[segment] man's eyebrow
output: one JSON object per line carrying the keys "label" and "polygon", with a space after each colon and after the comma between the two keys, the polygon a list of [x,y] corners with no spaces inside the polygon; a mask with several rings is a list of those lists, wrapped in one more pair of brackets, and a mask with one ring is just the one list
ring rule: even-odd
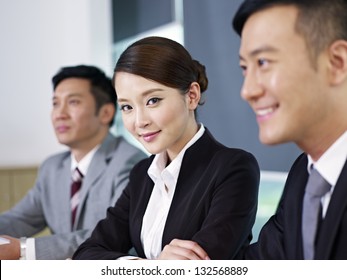
{"label": "man's eyebrow", "polygon": [[[274,48],[276,47],[268,46],[264,46],[255,49],[248,53],[248,56],[253,57],[254,57],[262,53],[273,53],[278,52],[278,49]],[[244,61],[246,59],[240,54],[239,56],[240,60]]]}
{"label": "man's eyebrow", "polygon": [[[70,98],[71,97],[78,97],[83,95],[82,92],[74,92],[70,93],[66,96]],[[55,95],[54,94],[52,98],[53,100],[59,98]]]}

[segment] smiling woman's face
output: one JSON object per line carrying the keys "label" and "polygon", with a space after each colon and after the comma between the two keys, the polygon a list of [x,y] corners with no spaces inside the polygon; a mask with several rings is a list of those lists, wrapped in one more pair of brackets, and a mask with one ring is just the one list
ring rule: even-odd
{"label": "smiling woman's face", "polygon": [[121,109],[124,126],[145,148],[150,154],[157,154],[167,150],[170,160],[174,159],[177,155],[196,132],[197,126],[194,115],[194,111],[197,105],[195,101],[191,102],[189,93],[184,95],[178,90],[144,78],[140,76],[124,72],[118,72],[115,76],[115,86],[119,105]]}

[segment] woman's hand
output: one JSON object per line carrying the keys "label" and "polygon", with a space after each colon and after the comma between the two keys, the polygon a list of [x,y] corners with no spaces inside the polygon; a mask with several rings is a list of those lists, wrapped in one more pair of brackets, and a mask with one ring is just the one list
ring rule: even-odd
{"label": "woman's hand", "polygon": [[169,243],[171,244],[166,245],[161,253],[158,258],[160,260],[208,260],[210,259],[206,252],[205,251],[199,244],[193,241],[188,240],[184,240],[174,239]]}

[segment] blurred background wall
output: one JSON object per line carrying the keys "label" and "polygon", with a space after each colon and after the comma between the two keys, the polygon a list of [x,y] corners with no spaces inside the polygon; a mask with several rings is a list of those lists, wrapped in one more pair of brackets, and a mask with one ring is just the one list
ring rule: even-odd
{"label": "blurred background wall", "polygon": [[[130,42],[142,36],[155,35],[170,37],[184,44],[194,57],[206,65],[209,79],[209,88],[206,93],[206,104],[200,108],[199,118],[223,144],[248,150],[256,156],[262,170],[282,171],[286,172],[300,151],[291,144],[269,147],[260,144],[258,138],[258,130],[254,114],[248,106],[240,97],[242,78],[238,58],[239,39],[231,28],[231,19],[242,0],[77,0],[0,0],[0,129],[0,167],[39,165],[47,155],[66,149],[57,143],[51,126],[50,115],[52,91],[51,78],[61,66],[80,64],[93,64],[100,67],[110,76],[118,55]],[[113,133],[124,133],[119,117]]]}
{"label": "blurred background wall", "polygon": [[52,95],[51,77],[63,66],[84,63],[97,65],[110,73],[112,66],[112,32],[111,19],[112,15],[111,2],[107,0],[29,0],[0,0],[0,134],[0,167],[39,165],[45,157],[64,148],[57,143],[50,121],[50,114]]}

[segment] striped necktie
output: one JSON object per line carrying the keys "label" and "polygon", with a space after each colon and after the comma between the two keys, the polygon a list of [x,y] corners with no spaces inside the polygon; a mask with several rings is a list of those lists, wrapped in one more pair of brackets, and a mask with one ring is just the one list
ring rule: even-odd
{"label": "striped necktie", "polygon": [[71,195],[70,201],[71,209],[71,224],[73,228],[73,224],[74,225],[78,206],[80,201],[79,202],[80,191],[82,183],[83,175],[78,168],[76,168],[73,173],[72,176]]}

